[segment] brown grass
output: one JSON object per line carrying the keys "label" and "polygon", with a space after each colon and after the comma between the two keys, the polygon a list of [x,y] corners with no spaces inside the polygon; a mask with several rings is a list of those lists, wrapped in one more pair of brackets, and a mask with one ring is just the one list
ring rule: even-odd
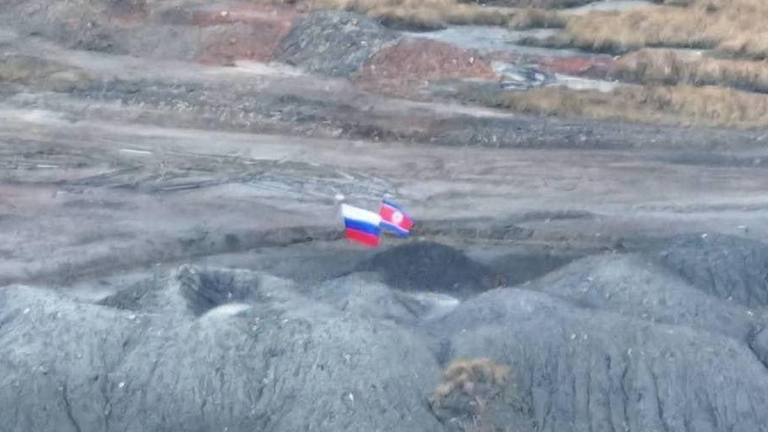
{"label": "brown grass", "polygon": [[548,9],[559,9],[584,5],[595,1],[597,0],[484,0],[480,3],[502,4],[509,7],[531,8]]}
{"label": "brown grass", "polygon": [[[591,50],[611,52],[623,52],[644,47],[681,47],[714,48],[720,51],[756,59],[768,58],[768,3],[762,0],[687,0],[683,1],[666,1],[663,6],[646,8],[627,12],[594,12],[586,15],[569,17],[564,34],[572,45]],[[681,4],[684,6],[668,6],[672,4]]]}
{"label": "brown grass", "polygon": [[724,39],[717,47],[718,51],[735,56],[762,60],[768,59],[768,31],[764,30],[740,34]]}
{"label": "brown grass", "polygon": [[624,56],[619,60],[619,78],[645,84],[688,84],[697,86],[708,85],[720,85],[750,91],[768,93],[768,62],[743,60],[722,59],[665,49],[643,49]]}
{"label": "brown grass", "polygon": [[435,390],[430,399],[431,406],[440,406],[445,398],[455,392],[474,397],[476,396],[475,388],[478,384],[483,383],[494,385],[502,385],[508,381],[510,370],[509,366],[499,364],[488,358],[478,358],[472,359],[462,358],[452,361],[444,372],[443,381]]}
{"label": "brown grass", "polygon": [[[761,60],[768,59],[768,0],[656,0],[657,6],[623,12],[594,12],[584,15],[565,15],[552,8],[588,2],[579,0],[511,0],[487,3],[511,5],[515,8],[484,7],[478,3],[459,0],[264,0],[290,2],[309,10],[326,9],[353,11],[388,23],[423,28],[437,28],[452,24],[496,25],[517,28],[563,27],[562,33],[543,41],[532,40],[527,43],[558,47],[576,47],[599,52],[629,53],[620,59],[619,77],[650,86],[626,86],[610,93],[552,88],[534,90],[529,92],[497,95],[483,103],[529,113],[673,124],[724,127],[754,127],[768,125],[768,96],[741,91],[746,90],[768,93],[768,63]],[[731,58],[716,58],[677,52],[659,47],[712,49]]]}
{"label": "brown grass", "polygon": [[428,29],[441,28],[447,25],[476,25],[509,26],[516,28],[563,27],[567,24],[565,19],[556,12],[537,8],[518,8],[485,6],[481,4],[456,0],[272,0],[273,3],[295,3],[302,10],[341,10],[359,13],[391,25],[398,25],[413,28]]}
{"label": "brown grass", "polygon": [[473,4],[460,3],[455,0],[299,0],[305,7],[311,10],[329,9],[351,11],[367,15],[372,18],[413,27],[432,28],[438,28],[448,24],[464,25],[469,24],[496,25],[505,25],[512,13],[507,13],[494,8]]}
{"label": "brown grass", "polygon": [[710,127],[723,127],[738,128],[765,127],[768,123],[768,96],[712,86],[699,87],[681,85],[669,87],[642,86],[626,86],[609,93],[573,90],[562,87],[542,88],[520,93],[505,93],[492,100],[481,101],[488,105],[532,114],[607,120],[617,120],[658,124]]}
{"label": "brown grass", "polygon": [[492,424],[487,417],[489,405],[492,401],[506,400],[505,396],[511,367],[496,362],[488,358],[460,358],[451,362],[443,373],[443,381],[435,390],[429,399],[430,407],[437,412],[445,408],[450,412],[461,412],[465,414],[450,420],[457,421],[460,430],[468,432],[501,431],[497,426]]}
{"label": "brown grass", "polygon": [[562,28],[566,26],[567,22],[566,16],[555,11],[536,8],[528,8],[524,9],[520,9],[510,15],[506,26],[517,29],[538,28]]}
{"label": "brown grass", "polygon": [[264,0],[269,2],[292,3],[309,10],[327,9],[353,11],[388,23],[418,28],[438,28],[448,25],[485,25],[508,26],[515,28],[566,28],[561,37],[537,43],[548,45],[577,47],[597,51],[620,53],[644,47],[686,47],[715,48],[722,52],[758,59],[768,58],[768,1],[758,0],[657,0],[660,6],[625,12],[594,12],[584,15],[564,15],[552,9],[589,3],[589,0],[508,0],[488,3],[514,7],[486,7],[476,2],[453,0]]}

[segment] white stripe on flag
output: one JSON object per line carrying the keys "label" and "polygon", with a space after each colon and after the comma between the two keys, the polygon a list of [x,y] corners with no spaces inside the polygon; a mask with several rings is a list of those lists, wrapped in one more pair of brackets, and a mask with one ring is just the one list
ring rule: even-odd
{"label": "white stripe on flag", "polygon": [[377,213],[366,210],[356,207],[345,204],[341,204],[342,217],[352,219],[364,222],[378,226],[381,221],[381,216]]}

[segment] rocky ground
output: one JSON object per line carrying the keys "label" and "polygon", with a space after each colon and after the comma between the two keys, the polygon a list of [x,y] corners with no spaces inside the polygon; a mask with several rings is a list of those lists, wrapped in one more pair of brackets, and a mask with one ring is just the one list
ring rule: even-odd
{"label": "rocky ground", "polygon": [[[335,431],[768,431],[768,333],[765,329],[768,300],[768,180],[764,130],[693,129],[526,116],[472,105],[465,91],[498,93],[551,84],[595,88],[612,85],[613,57],[566,50],[544,50],[498,43],[491,28],[449,27],[428,33],[381,23],[349,12],[309,12],[295,7],[219,1],[61,1],[3,0],[0,15],[0,397],[1,431]],[[343,241],[334,196],[342,193],[350,204],[374,208],[385,192],[409,209],[418,223],[410,240],[386,237],[380,249],[368,249]]]}

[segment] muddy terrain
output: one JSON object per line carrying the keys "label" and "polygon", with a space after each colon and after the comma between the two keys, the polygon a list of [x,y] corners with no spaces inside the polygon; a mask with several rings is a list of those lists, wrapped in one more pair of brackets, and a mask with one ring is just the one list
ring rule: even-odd
{"label": "muddy terrain", "polygon": [[[768,153],[765,129],[689,128],[535,116],[481,106],[471,96],[554,85],[598,89],[613,86],[611,55],[516,45],[526,34],[510,32],[506,44],[498,43],[498,28],[446,26],[430,30],[339,11],[311,11],[288,5],[201,1],[5,0],[0,2],[0,399],[0,430],[9,432],[164,431],[632,431],[768,431]],[[410,239],[385,236],[377,249],[344,241],[336,195],[353,205],[374,209],[387,193],[417,220]],[[582,14],[592,9],[637,7],[641,2],[579,4],[565,13]]]}

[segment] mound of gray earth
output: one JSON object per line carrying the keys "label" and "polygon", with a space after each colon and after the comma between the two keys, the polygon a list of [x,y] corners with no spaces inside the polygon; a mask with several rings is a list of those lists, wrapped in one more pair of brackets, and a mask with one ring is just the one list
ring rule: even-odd
{"label": "mound of gray earth", "polygon": [[433,242],[410,242],[384,251],[361,263],[358,267],[359,271],[379,273],[387,285],[398,289],[422,292],[438,292],[462,298],[487,290],[492,282],[491,273],[486,267],[470,259],[462,252],[449,246]]}
{"label": "mound of gray earth", "polygon": [[328,431],[399,430],[438,431],[442,429],[423,399],[436,384],[440,371],[430,352],[409,332],[389,322],[363,318],[303,297],[292,290],[288,282],[248,271],[201,271],[193,267],[182,267],[163,289],[136,290],[134,297],[145,297],[142,310],[133,311],[101,305],[78,303],[48,290],[17,286],[0,288],[0,403],[6,408],[0,411],[0,430],[9,432],[156,431]]}
{"label": "mound of gray earth", "polygon": [[375,21],[358,14],[346,12],[314,12],[296,22],[288,34],[281,40],[274,54],[274,60],[300,67],[312,73],[334,76],[349,76],[360,68],[364,62],[385,45],[396,40],[397,36],[394,32],[385,28]]}
{"label": "mound of gray earth", "polygon": [[[414,291],[418,278],[440,281],[447,273],[476,288],[487,270],[450,246],[416,241],[385,251],[364,263],[378,271],[359,272],[321,283],[296,283],[259,272],[182,266],[171,275],[149,279],[94,304],[75,301],[50,290],[18,286],[0,288],[0,395],[0,431],[190,431],[403,430],[426,431],[505,430],[567,432],[650,431],[691,432],[768,431],[768,367],[768,331],[764,326],[762,308],[751,308],[710,295],[644,255],[607,255],[582,258],[523,286],[529,289],[493,289],[461,302],[449,295],[455,287],[447,283],[431,291]],[[465,364],[463,374],[448,374],[439,382],[443,366]],[[486,379],[502,375],[494,364],[512,367],[508,380]],[[400,280],[407,290],[393,289],[388,280]]]}
{"label": "mound of gray earth", "polygon": [[709,235],[687,235],[678,237],[660,246],[653,256],[664,266],[676,273],[696,287],[709,294],[724,300],[731,301],[749,307],[768,307],[768,246],[760,242],[734,236],[711,234]]}
{"label": "mound of gray earth", "polygon": [[[222,40],[231,35],[242,34],[251,27],[244,24],[220,25],[201,27],[179,24],[165,24],[158,20],[149,20],[149,25],[127,26],[115,26],[104,14],[125,14],[149,12],[144,0],[65,0],[54,2],[43,0],[16,0],[12,2],[4,2],[0,10],[0,28],[11,28],[22,37],[37,36],[57,42],[67,48],[123,55],[130,55],[163,59],[192,60],[199,56],[202,48],[210,40]],[[161,1],[154,5],[162,14]],[[165,7],[175,10],[170,0]]]}
{"label": "mound of gray earth", "polygon": [[108,6],[107,2],[95,0],[66,0],[51,2],[44,0],[8,0],[2,2],[0,9],[0,28],[13,29],[22,36],[39,36],[58,41],[71,48],[97,48],[103,51],[110,51],[114,41],[111,31],[102,27],[98,23],[100,13]]}
{"label": "mound of gray earth", "polygon": [[307,287],[306,296],[336,307],[345,312],[352,312],[364,317],[386,320],[390,320],[399,324],[413,326],[423,321],[438,318],[449,313],[459,304],[459,300],[449,295],[432,292],[409,292],[392,289],[383,282],[378,274],[354,273],[350,275]]}
{"label": "mound of gray earth", "polygon": [[751,342],[751,347],[761,362],[768,367],[768,328],[762,328],[754,337]]}
{"label": "mound of gray earth", "polygon": [[[722,335],[689,327],[657,324],[612,313],[582,308],[546,294],[516,289],[504,289],[487,292],[461,305],[452,313],[433,324],[433,331],[443,336],[449,345],[451,358],[484,357],[512,366],[511,379],[502,385],[506,391],[476,395],[476,402],[483,410],[452,404],[457,399],[450,393],[434,411],[446,426],[479,422],[490,430],[502,430],[511,424],[521,430],[550,431],[664,431],[707,432],[737,430],[768,431],[768,372],[745,343]],[[473,394],[475,387],[466,385],[452,392]]]}
{"label": "mound of gray earth", "polygon": [[541,291],[570,301],[582,307],[611,311],[627,316],[659,323],[687,326],[719,333],[744,341],[749,341],[756,331],[764,326],[765,316],[762,309],[751,310],[741,305],[723,301],[693,287],[678,276],[640,256],[631,255],[610,254],[583,258],[526,285],[526,289]]}

